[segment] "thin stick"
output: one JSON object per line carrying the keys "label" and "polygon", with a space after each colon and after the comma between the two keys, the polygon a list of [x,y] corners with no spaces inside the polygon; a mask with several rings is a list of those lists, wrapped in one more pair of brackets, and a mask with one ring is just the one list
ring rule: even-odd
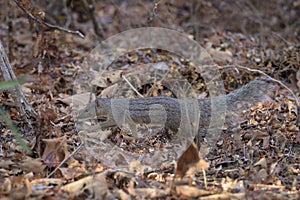
{"label": "thin stick", "polygon": [[[17,78],[14,72],[7,56],[5,52],[5,50],[2,44],[1,39],[0,42],[0,68],[3,73],[3,76],[5,80],[12,80],[16,81],[17,84],[16,89],[16,95],[14,95],[14,97],[17,103],[19,108],[22,115],[26,116],[27,113],[34,117],[38,115],[37,114],[31,106],[29,102],[27,100],[21,88]],[[22,105],[22,101],[24,103],[25,109]],[[29,123],[28,123],[31,128],[32,128],[31,124]],[[19,99],[18,95],[22,96]]]}
{"label": "thin stick", "polygon": [[207,183],[206,172],[204,168],[202,168],[203,175],[204,179],[205,189],[207,189]]}
{"label": "thin stick", "polygon": [[104,38],[106,37],[103,29],[101,25],[100,20],[97,20],[94,10],[95,10],[94,8],[94,4],[95,2],[93,1],[89,3],[88,4],[87,0],[81,0],[81,1],[86,9],[88,10],[88,14],[89,14],[91,19],[92,19],[93,24],[95,33],[96,33],[96,35],[103,39]]}
{"label": "thin stick", "polygon": [[19,1],[20,0],[14,0],[14,1],[17,5],[19,7],[33,20],[38,23],[40,23],[50,28],[55,29],[69,33],[78,35],[79,37],[84,38],[85,38],[84,34],[79,31],[74,31],[61,27],[50,24],[42,20],[37,18],[32,14],[28,11],[26,9]]}
{"label": "thin stick", "polygon": [[123,74],[122,77],[131,88],[142,98],[144,98],[144,96],[138,92],[136,88],[134,88],[134,87]]}
{"label": "thin stick", "polygon": [[288,41],[277,33],[272,31],[271,33],[273,34],[285,42],[287,45],[291,45],[291,42]]}
{"label": "thin stick", "polygon": [[64,164],[70,157],[71,157],[77,152],[78,152],[79,149],[83,146],[83,142],[81,142],[81,144],[77,147],[78,148],[73,151],[73,152],[63,159],[63,161],[61,161],[61,163],[46,177],[49,178]]}

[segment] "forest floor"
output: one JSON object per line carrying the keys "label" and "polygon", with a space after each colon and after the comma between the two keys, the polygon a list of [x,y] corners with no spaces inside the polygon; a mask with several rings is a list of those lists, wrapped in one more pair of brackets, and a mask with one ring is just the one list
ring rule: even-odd
{"label": "forest floor", "polygon": [[[49,3],[39,1],[35,5],[28,0],[16,1],[5,0],[0,3],[0,38],[10,62],[17,77],[26,75],[26,81],[21,84],[21,88],[33,111],[27,110],[25,114],[20,108],[25,105],[16,100],[22,98],[13,90],[0,90],[0,107],[17,127],[20,135],[30,151],[25,151],[18,138],[1,116],[0,123],[0,199],[300,199],[300,155],[299,108],[297,104],[300,94],[300,1],[269,0],[265,1],[188,1],[172,0],[150,1],[130,1],[114,0],[94,1],[93,9],[87,5],[91,1],[56,1]],[[220,74],[226,93],[232,92],[264,73],[286,85],[290,90],[280,85],[273,90],[274,96],[271,101],[261,102],[246,110],[240,110],[239,128],[226,127],[222,132],[222,137],[216,139],[206,153],[200,151],[202,169],[181,178],[175,177],[176,166],[179,162],[178,158],[168,159],[162,164],[156,162],[154,157],[148,165],[136,160],[130,161],[127,167],[118,167],[117,161],[122,162],[123,157],[113,161],[114,165],[104,164],[112,162],[109,157],[104,159],[100,153],[93,150],[97,147],[102,148],[103,142],[99,137],[92,138],[93,145],[84,140],[95,132],[83,132],[77,127],[76,115],[78,102],[85,105],[90,101],[90,93],[104,97],[138,97],[134,89],[144,96],[163,96],[185,97],[185,88],[169,88],[163,83],[165,78],[183,80],[188,84],[199,98],[210,97],[210,92],[203,76],[195,65],[190,59],[166,50],[177,48],[176,44],[182,45],[183,56],[189,54],[185,48],[194,53],[188,46],[195,43],[184,43],[176,38],[161,39],[163,35],[155,35],[164,49],[153,49],[149,46],[140,45],[140,49],[123,49],[124,45],[136,42],[143,45],[143,37],[133,31],[125,41],[119,33],[141,27],[162,27],[180,32],[184,41],[188,38],[197,42],[210,57],[210,61]],[[116,148],[140,155],[172,146],[172,135],[166,130],[153,131],[146,127],[139,127],[139,134],[151,134],[142,141],[130,139],[128,129],[114,128],[110,130],[110,139]],[[105,41],[113,41],[113,56],[104,51],[106,46],[96,46]],[[83,33],[85,37],[80,37],[78,33],[63,32],[57,27],[63,27]],[[163,71],[167,68],[170,74],[152,74],[152,68]],[[41,20],[57,26],[53,27],[41,22]],[[102,52],[106,53],[104,58],[98,57]],[[93,60],[96,56],[100,64]],[[118,37],[124,40],[113,40]],[[84,96],[78,94],[89,94]]]}

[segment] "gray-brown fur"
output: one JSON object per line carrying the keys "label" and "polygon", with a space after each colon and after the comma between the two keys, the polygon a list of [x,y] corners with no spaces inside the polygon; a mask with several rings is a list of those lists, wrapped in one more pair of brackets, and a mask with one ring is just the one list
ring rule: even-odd
{"label": "gray-brown fur", "polygon": [[[166,118],[164,124],[165,128],[169,129],[175,132],[180,128],[180,123],[190,123],[188,120],[193,120],[197,118],[191,118],[185,121],[185,117],[181,117],[182,100],[164,96],[157,97],[138,98],[126,99],[113,99],[114,103],[119,101],[119,107],[115,108],[117,112],[124,114],[128,113],[131,115],[119,119],[118,123],[115,121],[116,117],[112,111],[112,99],[104,98],[99,98],[94,102],[90,103],[83,111],[79,117],[79,119],[90,117],[95,113],[99,118],[103,117],[107,117],[106,122],[100,122],[101,128],[107,128],[115,126],[119,124],[128,123],[131,127],[135,124],[152,124],[151,117],[158,118],[165,114]],[[259,102],[270,100],[270,96],[272,92],[273,85],[271,81],[265,78],[257,78],[246,85],[232,92],[225,96],[221,96],[215,97],[217,102],[222,99],[226,98],[227,114],[229,116],[236,114],[240,111],[248,108]],[[197,109],[200,111],[198,132],[203,132],[208,126],[210,122],[211,112],[211,98],[206,99],[192,100],[187,100],[187,107],[188,113],[194,113]],[[129,103],[128,107],[122,107],[123,102],[128,101]],[[198,101],[198,108],[195,108],[197,106],[191,106],[194,101]],[[242,108],[237,108],[237,104],[242,105]],[[153,106],[154,105],[161,105],[159,106]]]}

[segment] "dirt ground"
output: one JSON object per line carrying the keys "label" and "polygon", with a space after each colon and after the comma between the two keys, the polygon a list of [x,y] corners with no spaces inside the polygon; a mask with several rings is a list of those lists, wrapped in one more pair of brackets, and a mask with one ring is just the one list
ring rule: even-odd
{"label": "dirt ground", "polygon": [[[186,1],[174,0],[146,1],[102,0],[77,0],[55,1],[5,0],[0,2],[0,37],[4,50],[0,52],[3,60],[5,51],[16,77],[25,76],[26,81],[20,81],[24,97],[13,89],[4,89],[0,83],[0,130],[0,199],[300,199],[300,144],[299,121],[300,73],[300,1],[287,0],[247,1],[194,0]],[[193,54],[189,41],[196,41],[203,49],[221,78],[226,94],[238,89],[257,77],[267,75],[277,80],[271,101],[258,102],[249,109],[238,111],[238,127],[226,126],[205,152],[190,146],[181,157],[168,158],[163,163],[164,155],[160,155],[147,164],[141,161],[133,160],[125,167],[110,165],[112,157],[104,158],[100,150],[106,145],[97,137],[92,138],[92,126],[86,128],[84,137],[78,127],[74,110],[79,102],[87,104],[92,94],[104,97],[139,97],[134,89],[144,96],[161,96],[182,97],[192,91],[200,98],[209,98],[213,95],[203,74],[199,72],[193,60],[166,50],[168,45],[180,48],[184,55]],[[165,130],[140,126],[137,134],[148,136],[138,140],[131,140],[129,129],[117,127],[100,132],[108,135],[111,143],[123,151],[142,155],[175,146],[172,139],[175,133]],[[119,41],[112,38],[122,38],[120,33],[147,27],[160,27],[183,33],[180,38],[166,38],[162,35],[154,35],[161,42],[162,49],[154,49],[150,46],[137,49],[125,49],[121,46],[139,41],[142,45],[145,39],[137,34],[131,34],[124,40]],[[105,47],[98,44],[106,41],[117,41],[112,44],[117,47],[111,56],[108,52],[105,58],[97,57],[99,52],[105,51]],[[165,85],[176,77],[189,86],[175,92]],[[177,177],[179,165],[192,169],[193,162],[197,163],[198,169],[192,173]],[[165,75],[152,73],[151,68],[162,70],[167,69],[172,73]],[[5,80],[3,65],[9,65],[1,60],[1,80]],[[123,162],[123,158],[115,157],[114,164]],[[14,131],[11,121],[19,131]],[[89,93],[83,97],[78,94]],[[205,137],[202,142],[205,147]]]}

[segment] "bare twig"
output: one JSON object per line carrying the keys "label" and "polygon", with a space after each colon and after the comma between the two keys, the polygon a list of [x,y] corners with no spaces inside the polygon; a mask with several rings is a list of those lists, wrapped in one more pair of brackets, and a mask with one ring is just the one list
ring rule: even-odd
{"label": "bare twig", "polygon": [[78,152],[83,145],[83,142],[81,142],[79,146],[70,154],[62,160],[60,164],[46,177],[49,178],[63,165],[63,164],[76,153]]}
{"label": "bare twig", "polygon": [[205,189],[207,189],[207,181],[206,172],[204,168],[202,168],[203,178],[204,176],[204,181]]}
{"label": "bare twig", "polygon": [[283,41],[288,45],[291,46],[291,42],[287,41],[287,40],[277,33],[272,31],[271,33],[278,37],[279,38]]}
{"label": "bare twig", "polygon": [[94,6],[95,4],[94,0],[91,0],[91,1],[89,4],[87,0],[81,0],[83,4],[88,11],[88,13],[90,17],[92,20],[94,28],[96,35],[103,39],[104,37],[105,39],[105,34],[103,29],[100,23],[100,20],[97,20],[94,10]]}
{"label": "bare twig", "polygon": [[[20,86],[17,78],[8,59],[1,41],[0,42],[0,68],[3,73],[4,79],[7,80],[12,80],[16,81],[17,85],[18,85],[16,89],[18,94],[22,97],[20,98],[19,99],[16,95],[15,98],[16,102],[18,102],[18,106],[22,115],[26,115],[26,111],[30,113],[30,115],[35,116],[37,116],[37,113],[33,110],[31,106],[26,99],[26,98]],[[23,102],[25,106],[25,111],[22,105],[22,101]]]}
{"label": "bare twig", "polygon": [[131,88],[141,97],[144,98],[144,96],[138,92],[136,88],[132,85],[124,75],[122,75],[122,77]]}
{"label": "bare twig", "polygon": [[41,19],[37,18],[32,14],[28,11],[26,9],[19,1],[20,0],[14,0],[14,1],[17,5],[19,7],[28,15],[31,19],[40,24],[42,24],[52,29],[54,29],[69,33],[77,35],[82,38],[85,38],[84,34],[79,31],[75,31],[71,30],[61,27],[50,24],[46,22]]}

